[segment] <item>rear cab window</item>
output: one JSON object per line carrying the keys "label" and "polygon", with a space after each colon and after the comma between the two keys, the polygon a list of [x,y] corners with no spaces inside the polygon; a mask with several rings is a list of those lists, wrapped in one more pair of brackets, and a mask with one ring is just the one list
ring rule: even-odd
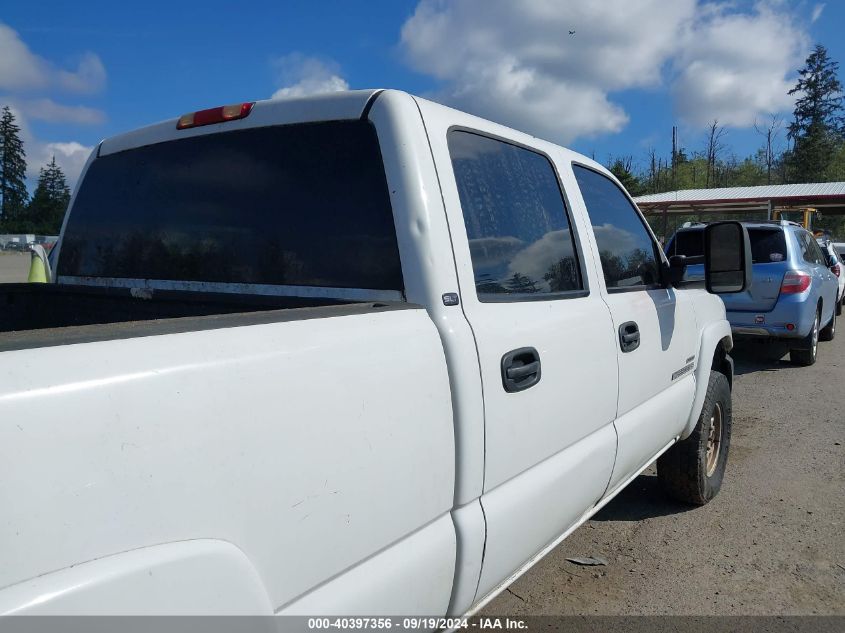
{"label": "rear cab window", "polygon": [[367,122],[354,120],[256,128],[197,136],[154,144],[99,157],[91,163],[70,213],[57,264],[58,274],[72,283],[82,278],[150,279],[231,284],[262,284],[326,288],[352,288],[391,291],[390,298],[402,299],[403,279],[388,189],[375,129]]}

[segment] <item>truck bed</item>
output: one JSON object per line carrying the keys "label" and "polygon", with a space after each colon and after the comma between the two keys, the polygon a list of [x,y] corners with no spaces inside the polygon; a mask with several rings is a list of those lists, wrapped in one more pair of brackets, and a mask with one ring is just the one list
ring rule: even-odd
{"label": "truck bed", "polygon": [[378,308],[390,308],[388,303],[365,303],[334,299],[252,295],[163,290],[146,290],[54,284],[3,284],[0,288],[0,351],[191,331],[366,312]]}

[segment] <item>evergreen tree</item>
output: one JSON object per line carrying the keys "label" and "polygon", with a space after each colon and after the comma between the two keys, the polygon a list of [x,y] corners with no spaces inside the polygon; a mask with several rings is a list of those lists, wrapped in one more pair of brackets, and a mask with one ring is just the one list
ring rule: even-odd
{"label": "evergreen tree", "polygon": [[27,211],[26,218],[32,225],[33,231],[42,234],[57,234],[60,230],[62,221],[70,199],[70,191],[66,181],[65,176],[53,157],[51,161],[47,166],[40,169],[37,185]]}
{"label": "evergreen tree", "polygon": [[843,141],[842,86],[837,76],[838,63],[830,59],[825,46],[818,45],[806,60],[804,68],[800,70],[797,84],[788,94],[798,96],[794,110],[794,121],[788,126],[788,136],[793,142],[793,148],[788,155],[790,180],[794,182],[810,182],[824,180],[825,174],[837,145]]}
{"label": "evergreen tree", "polygon": [[25,181],[26,168],[25,155],[22,142],[19,137],[20,129],[15,123],[15,117],[7,105],[2,110],[0,117],[0,221],[6,222],[20,216],[24,211],[28,196]]}
{"label": "evergreen tree", "polygon": [[639,179],[632,171],[633,161],[633,157],[627,155],[626,157],[618,158],[612,161],[609,169],[629,193],[633,196],[637,196],[644,193],[644,189]]}

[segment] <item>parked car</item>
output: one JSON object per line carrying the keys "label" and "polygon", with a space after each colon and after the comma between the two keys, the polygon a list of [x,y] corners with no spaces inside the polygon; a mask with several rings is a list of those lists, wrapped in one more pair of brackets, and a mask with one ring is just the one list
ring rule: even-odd
{"label": "parked car", "polygon": [[[105,140],[88,159],[51,261],[53,283],[0,286],[0,508],[0,613],[274,614],[462,614],[479,608],[601,508],[656,459],[659,479],[671,496],[694,505],[709,502],[722,486],[731,435],[732,339],[722,300],[681,280],[682,267],[671,268],[643,217],[618,181],[600,163],[537,138],[406,94],[390,90],[349,92],[213,108]],[[721,255],[708,271],[712,290],[742,292],[750,278],[750,256],[741,224],[724,223],[705,228]]]}
{"label": "parked car", "polygon": [[24,242],[11,241],[6,243],[4,250],[8,252],[28,252],[29,248],[28,244]]}
{"label": "parked car", "polygon": [[838,285],[838,289],[836,309],[836,316],[841,315],[842,309],[842,304],[845,299],[845,263],[833,243],[829,239],[817,238],[817,242],[821,248],[826,258],[829,269],[837,277]]}
{"label": "parked car", "polygon": [[[753,283],[745,292],[722,296],[734,336],[762,337],[789,342],[791,362],[801,365],[813,365],[817,359],[818,340],[829,341],[835,336],[839,282],[829,267],[827,258],[813,236],[799,224],[789,221],[745,223],[750,239],[753,262]],[[666,252],[669,256],[695,257],[703,253],[703,225],[693,225],[678,230],[667,245]],[[697,264],[687,268],[687,279],[702,279],[704,266]]]}

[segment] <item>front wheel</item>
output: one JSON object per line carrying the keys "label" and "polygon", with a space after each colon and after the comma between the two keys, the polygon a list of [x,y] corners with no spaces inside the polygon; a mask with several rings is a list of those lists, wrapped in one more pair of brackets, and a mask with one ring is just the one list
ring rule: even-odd
{"label": "front wheel", "polygon": [[697,424],[691,435],[673,446],[657,460],[657,473],[664,490],[672,497],[685,503],[703,505],[710,501],[720,490],[725,472],[730,442],[732,423],[731,391],[726,376],[711,370],[706,396]]}

